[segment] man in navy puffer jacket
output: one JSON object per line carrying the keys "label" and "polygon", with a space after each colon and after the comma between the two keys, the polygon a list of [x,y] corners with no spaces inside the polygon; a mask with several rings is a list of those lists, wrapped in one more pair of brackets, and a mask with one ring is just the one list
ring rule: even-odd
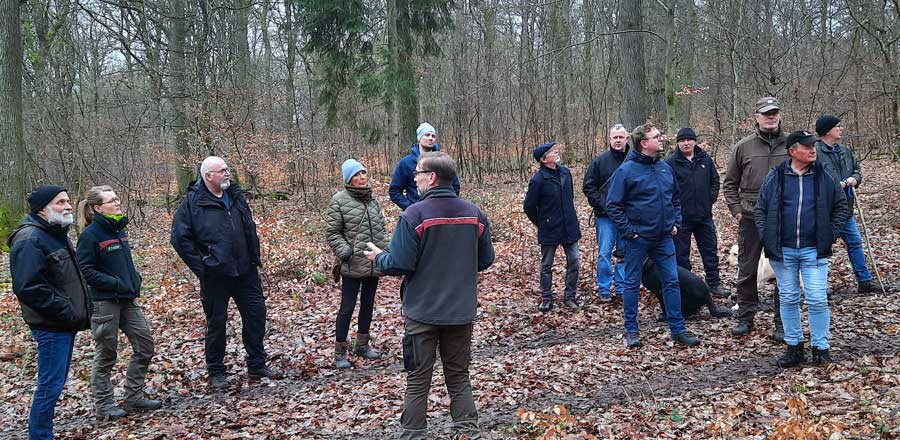
{"label": "man in navy puffer jacket", "polygon": [[[435,128],[427,122],[422,122],[416,131],[417,143],[412,145],[410,154],[403,157],[396,165],[389,187],[389,195],[391,200],[402,210],[419,201],[421,196],[417,189],[415,179],[415,169],[421,152],[440,151],[440,146],[437,142],[437,134]],[[460,181],[458,176],[453,179],[452,188],[458,197],[460,193]]]}
{"label": "man in navy puffer jacket", "polygon": [[624,243],[625,253],[625,277],[623,281],[624,314],[627,347],[637,347],[641,345],[637,318],[639,294],[643,261],[649,257],[657,265],[662,282],[668,322],[673,340],[684,345],[697,345],[701,342],[697,337],[686,330],[681,310],[681,303],[673,238],[681,224],[681,213],[679,189],[671,168],[665,161],[660,161],[659,157],[662,147],[660,132],[650,123],[636,127],[631,136],[634,147],[625,161],[612,176],[607,197],[606,211],[615,224]]}

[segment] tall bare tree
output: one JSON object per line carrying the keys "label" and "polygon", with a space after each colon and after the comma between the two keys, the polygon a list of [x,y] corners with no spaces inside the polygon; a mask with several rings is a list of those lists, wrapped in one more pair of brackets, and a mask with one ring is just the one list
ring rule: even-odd
{"label": "tall bare tree", "polygon": [[19,0],[0,0],[0,179],[3,183],[0,187],[0,247],[6,247],[6,237],[25,210],[26,174],[27,167],[24,141],[22,80],[22,55],[23,51],[20,18]]}

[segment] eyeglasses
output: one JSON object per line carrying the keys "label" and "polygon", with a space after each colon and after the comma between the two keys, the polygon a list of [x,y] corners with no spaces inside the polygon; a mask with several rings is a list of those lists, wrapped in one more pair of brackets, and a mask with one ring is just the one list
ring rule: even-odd
{"label": "eyeglasses", "polygon": [[209,172],[213,173],[230,174],[230,172],[229,168],[224,168],[220,170],[210,171]]}
{"label": "eyeglasses", "polygon": [[432,173],[435,171],[429,170],[416,170],[415,173],[416,177],[417,176],[422,173]]}
{"label": "eyeglasses", "polygon": [[118,204],[122,202],[121,201],[120,199],[116,197],[108,201],[102,203],[99,205],[104,205],[112,203],[114,204]]}

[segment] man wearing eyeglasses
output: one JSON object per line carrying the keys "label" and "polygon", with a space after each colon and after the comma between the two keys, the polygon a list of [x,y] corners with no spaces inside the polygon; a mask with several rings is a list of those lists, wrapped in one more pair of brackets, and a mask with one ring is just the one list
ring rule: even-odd
{"label": "man wearing eyeglasses", "polygon": [[643,264],[646,258],[651,259],[656,265],[662,286],[666,316],[672,338],[676,343],[689,346],[699,345],[700,341],[698,337],[687,331],[681,309],[681,297],[673,237],[681,226],[682,217],[679,190],[671,166],[659,158],[663,147],[659,130],[649,123],[635,128],[631,134],[634,149],[628,155],[625,161],[611,176],[605,210],[615,224],[624,244],[625,256],[625,272],[623,280],[623,309],[626,333],[624,342],[629,349],[641,346],[637,316]]}
{"label": "man wearing eyeglasses", "polygon": [[[761,187],[770,169],[779,165],[789,158],[785,145],[785,137],[781,125],[782,115],[779,101],[773,97],[762,97],[754,104],[755,131],[736,143],[732,149],[732,156],[728,166],[722,187],[727,206],[739,224],[738,237],[739,248],[736,287],[738,301],[737,324],[732,330],[732,335],[741,336],[749,333],[754,327],[754,318],[759,308],[759,294],[757,286],[757,273],[759,261],[763,246],[754,219],[754,212]],[[780,312],[779,294],[776,287],[774,297],[774,325],[773,339],[784,343],[784,333]]]}
{"label": "man wearing eyeglasses", "polygon": [[203,161],[200,168],[201,177],[191,186],[185,199],[174,216],[171,234],[171,243],[179,255],[200,281],[203,309],[206,316],[205,354],[210,383],[216,389],[226,389],[229,385],[225,363],[227,310],[229,299],[233,299],[241,316],[243,344],[247,354],[248,376],[252,379],[266,378],[281,379],[281,373],[269,369],[266,364],[267,356],[263,343],[267,311],[258,270],[261,265],[259,240],[251,211],[240,188],[232,182],[230,170],[222,158],[210,156]]}

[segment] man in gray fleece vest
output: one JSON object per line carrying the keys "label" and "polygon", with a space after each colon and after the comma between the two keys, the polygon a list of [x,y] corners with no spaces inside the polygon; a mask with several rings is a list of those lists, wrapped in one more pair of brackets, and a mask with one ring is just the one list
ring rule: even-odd
{"label": "man in gray fleece vest", "polygon": [[495,257],[487,216],[475,205],[458,197],[452,185],[457,175],[455,161],[444,152],[421,153],[415,169],[415,180],[421,201],[408,207],[400,217],[390,243],[390,252],[384,252],[371,244],[366,256],[377,263],[379,269],[386,275],[401,275],[405,276],[401,289],[403,312],[406,318],[403,345],[404,367],[408,373],[407,386],[401,418],[401,439],[423,439],[427,433],[427,402],[436,354],[440,350],[446,384],[451,401],[450,408],[454,431],[471,439],[480,438],[480,429],[468,371],[471,354],[471,341],[477,304],[477,272],[489,268]]}

